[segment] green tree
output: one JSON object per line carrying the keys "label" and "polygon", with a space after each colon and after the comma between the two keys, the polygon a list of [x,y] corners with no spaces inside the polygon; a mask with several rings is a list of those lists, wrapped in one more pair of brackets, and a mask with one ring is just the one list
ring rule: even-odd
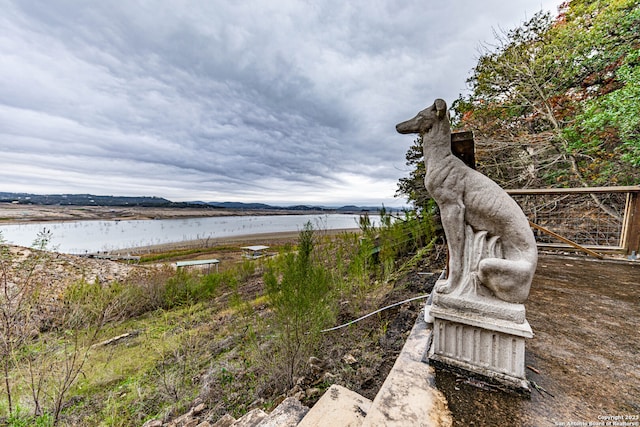
{"label": "green tree", "polygon": [[[634,167],[638,163],[637,136],[637,122],[631,120],[640,102],[634,91],[637,86],[637,52],[640,45],[640,5],[634,0],[599,1],[575,0],[565,4],[559,16],[553,21],[548,14],[539,13],[521,27],[505,33],[496,34],[497,44],[484,49],[469,81],[472,92],[468,97],[460,99],[455,105],[464,127],[472,128],[480,138],[478,155],[482,167],[489,165],[490,175],[496,174],[499,179],[520,186],[542,185],[579,186],[616,184],[621,173],[630,180],[624,183],[639,182],[640,176]],[[490,160],[501,150],[512,151],[497,163]],[[491,173],[500,168],[512,170],[506,171]]]}
{"label": "green tree", "polygon": [[575,112],[564,128],[564,136],[570,149],[578,160],[578,167],[588,181],[594,185],[631,184],[640,182],[637,166],[640,162],[638,112],[640,108],[640,99],[638,95],[638,84],[640,77],[638,54],[640,47],[640,3],[630,0],[608,1],[573,1],[561,24],[557,26],[557,38],[568,41],[571,53],[573,67],[567,66],[567,80],[573,83],[566,93],[572,94],[576,101]]}
{"label": "green tree", "polygon": [[424,158],[422,144],[422,138],[420,135],[409,148],[406,154],[406,164],[409,168],[409,176],[399,180],[395,197],[405,197],[409,203],[411,203],[416,210],[425,210],[429,204],[430,196],[425,187],[424,181],[425,177],[425,171]]}
{"label": "green tree", "polygon": [[[548,14],[540,13],[519,28],[506,32],[496,32],[496,44],[485,46],[469,81],[471,93],[453,104],[459,127],[474,131],[476,138],[478,168],[505,187],[590,186],[640,183],[640,143],[638,138],[640,102],[638,95],[638,51],[640,47],[640,4],[635,0],[574,0],[564,4],[557,18],[553,19]],[[591,197],[603,210],[616,217],[620,216],[595,196]]]}
{"label": "green tree", "polygon": [[508,32],[495,32],[496,46],[485,46],[469,81],[472,91],[468,98],[459,100],[453,105],[461,119],[461,125],[474,131],[478,148],[478,168],[506,187],[522,187],[542,185],[550,170],[556,170],[559,166],[568,173],[564,176],[568,182],[584,184],[574,158],[561,134],[564,113],[554,98],[562,90],[565,55],[562,54],[562,46],[554,44],[550,32],[553,22],[548,13],[539,13],[522,26]]}

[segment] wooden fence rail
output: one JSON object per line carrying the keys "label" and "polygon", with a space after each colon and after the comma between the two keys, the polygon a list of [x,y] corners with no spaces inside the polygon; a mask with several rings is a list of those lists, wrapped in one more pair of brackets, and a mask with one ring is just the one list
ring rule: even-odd
{"label": "wooden fence rail", "polygon": [[[561,248],[570,247],[564,240],[569,240],[592,250],[630,254],[634,251],[640,254],[640,186],[620,186],[612,187],[560,188],[548,189],[520,189],[506,190],[520,205],[531,222],[539,226],[534,229],[539,246]],[[553,238],[553,234],[561,235],[563,239]],[[551,233],[542,233],[541,230],[551,230]]]}

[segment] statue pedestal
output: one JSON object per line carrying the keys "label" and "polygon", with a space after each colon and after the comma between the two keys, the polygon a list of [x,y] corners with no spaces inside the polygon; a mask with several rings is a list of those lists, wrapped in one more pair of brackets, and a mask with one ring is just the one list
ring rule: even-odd
{"label": "statue pedestal", "polygon": [[[433,320],[433,338],[428,357],[431,364],[442,368],[467,371],[472,375],[483,377],[492,382],[497,382],[515,391],[528,395],[531,393],[525,374],[525,338],[532,338],[533,334],[529,324],[525,319],[521,322],[483,316],[476,312],[470,312],[455,308],[438,306],[435,299],[430,309],[429,314]],[[514,307],[516,312],[520,311],[519,307]],[[510,304],[514,306],[523,306],[520,304]]]}

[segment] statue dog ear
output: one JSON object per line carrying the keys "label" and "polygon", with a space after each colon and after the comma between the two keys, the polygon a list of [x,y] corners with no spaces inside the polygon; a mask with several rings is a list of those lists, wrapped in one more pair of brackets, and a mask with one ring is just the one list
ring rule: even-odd
{"label": "statue dog ear", "polygon": [[435,105],[436,111],[436,115],[438,119],[442,119],[446,116],[447,108],[446,103],[444,100],[440,99],[436,99],[434,103]]}

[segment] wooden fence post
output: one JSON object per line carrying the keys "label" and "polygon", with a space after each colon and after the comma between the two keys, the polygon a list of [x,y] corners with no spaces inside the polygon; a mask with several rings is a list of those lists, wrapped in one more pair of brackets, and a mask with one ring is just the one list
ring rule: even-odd
{"label": "wooden fence post", "polygon": [[625,211],[625,215],[622,240],[626,254],[631,254],[632,251],[636,251],[636,253],[640,253],[640,192],[637,191],[628,193],[627,204]]}

